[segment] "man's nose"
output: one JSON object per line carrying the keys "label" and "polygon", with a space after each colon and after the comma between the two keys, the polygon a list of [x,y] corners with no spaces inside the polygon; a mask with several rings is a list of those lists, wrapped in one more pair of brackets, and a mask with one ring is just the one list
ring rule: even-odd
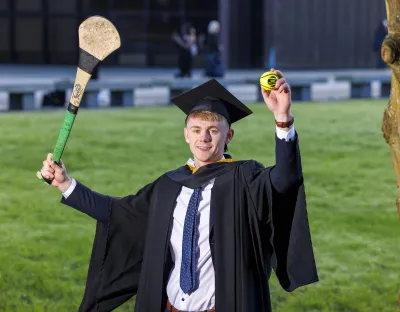
{"label": "man's nose", "polygon": [[205,131],[201,133],[201,140],[205,142],[210,142],[211,140],[211,136],[209,132],[210,131]]}

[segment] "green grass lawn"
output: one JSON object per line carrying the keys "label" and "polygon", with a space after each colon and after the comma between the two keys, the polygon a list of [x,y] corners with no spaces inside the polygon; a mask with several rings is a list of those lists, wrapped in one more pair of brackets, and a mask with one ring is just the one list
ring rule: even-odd
{"label": "green grass lawn", "polygon": [[[330,103],[296,103],[293,108],[296,128],[299,134],[306,188],[309,216],[320,282],[287,294],[280,288],[274,275],[271,279],[271,288],[274,311],[312,312],[317,311],[397,311],[397,297],[400,286],[400,227],[395,205],[397,193],[390,149],[381,135],[382,114],[387,101],[368,100]],[[58,191],[41,183],[35,176],[48,152],[52,152],[64,115],[63,111],[55,112],[9,113],[0,114],[1,169],[0,216],[0,311],[76,311],[82,297],[96,223],[88,217],[59,203],[60,195]],[[63,157],[69,174],[99,192],[117,196],[123,196],[134,192],[166,171],[180,166],[191,156],[183,137],[184,116],[176,107],[90,111],[80,110]],[[234,127],[236,134],[228,149],[235,159],[257,159],[265,165],[274,164],[274,125],[272,116],[264,104],[249,106],[255,113]],[[117,311],[133,311],[133,299]]]}

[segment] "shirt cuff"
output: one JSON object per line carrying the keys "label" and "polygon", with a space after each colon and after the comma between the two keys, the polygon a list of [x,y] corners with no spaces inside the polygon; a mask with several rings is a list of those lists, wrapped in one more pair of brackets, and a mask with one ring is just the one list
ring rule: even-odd
{"label": "shirt cuff", "polygon": [[276,127],[276,134],[279,139],[287,141],[287,142],[293,140],[295,137],[295,133],[294,124],[293,124],[289,127],[289,131],[285,131],[278,127]]}
{"label": "shirt cuff", "polygon": [[75,179],[72,179],[72,182],[70,186],[67,190],[68,191],[63,192],[62,194],[66,200],[69,196],[74,190],[77,184]]}

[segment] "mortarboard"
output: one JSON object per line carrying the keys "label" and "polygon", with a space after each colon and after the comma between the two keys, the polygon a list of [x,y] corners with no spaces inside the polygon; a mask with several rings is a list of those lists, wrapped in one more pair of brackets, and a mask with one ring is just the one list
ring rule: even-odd
{"label": "mortarboard", "polygon": [[185,93],[171,99],[171,101],[187,115],[198,110],[204,110],[218,113],[226,118],[229,124],[231,124],[253,113],[249,108],[248,108],[239,100],[225,88],[215,79],[212,79]]}

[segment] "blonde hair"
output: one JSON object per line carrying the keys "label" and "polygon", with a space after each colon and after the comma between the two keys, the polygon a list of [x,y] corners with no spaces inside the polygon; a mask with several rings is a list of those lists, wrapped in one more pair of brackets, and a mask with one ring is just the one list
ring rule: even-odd
{"label": "blonde hair", "polygon": [[185,124],[187,124],[188,119],[191,118],[197,118],[204,121],[217,121],[215,122],[226,121],[230,128],[230,126],[226,118],[221,115],[217,113],[203,110],[198,110],[200,111],[195,111],[188,115],[185,120]]}

